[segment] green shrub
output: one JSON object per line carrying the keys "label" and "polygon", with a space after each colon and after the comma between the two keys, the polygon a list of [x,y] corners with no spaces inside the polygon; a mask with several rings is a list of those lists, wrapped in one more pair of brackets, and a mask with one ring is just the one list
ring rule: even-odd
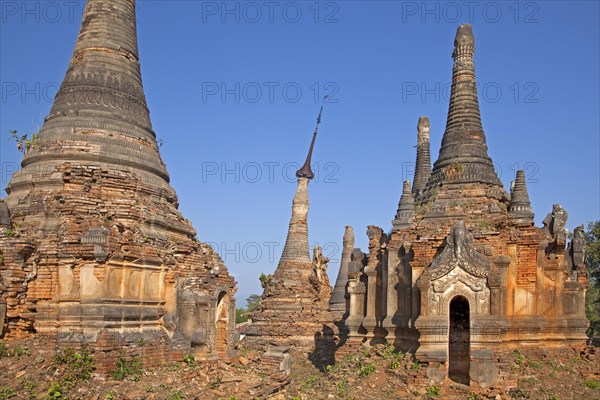
{"label": "green shrub", "polygon": [[184,393],[180,390],[173,390],[170,395],[169,400],[184,400],[186,397]]}
{"label": "green shrub", "polygon": [[303,380],[302,385],[309,389],[311,389],[315,387],[319,380],[319,377],[315,375],[311,375],[309,376]]}
{"label": "green shrub", "polygon": [[420,367],[420,362],[417,360],[416,360],[411,364],[410,369],[414,371],[419,371]]}
{"label": "green shrub", "polygon": [[195,359],[193,355],[188,354],[186,355],[185,355],[183,360],[186,364],[190,365],[194,363]]}
{"label": "green shrub", "polygon": [[88,381],[91,377],[95,368],[95,361],[92,355],[88,349],[84,346],[79,353],[70,347],[56,354],[53,359],[53,364],[58,368],[64,368],[62,383],[68,388],[74,387],[76,383],[83,381]]}
{"label": "green shrub", "polygon": [[51,382],[50,387],[47,392],[47,394],[44,399],[45,400],[68,400],[68,398],[63,392],[63,388],[62,388],[60,383],[58,382]]}
{"label": "green shrub", "polygon": [[427,396],[431,398],[435,398],[439,397],[440,393],[440,388],[436,385],[431,385],[426,388],[426,392]]}
{"label": "green shrub", "polygon": [[8,350],[6,346],[3,342],[0,342],[0,358],[6,357],[9,355]]}
{"label": "green shrub", "polygon": [[375,366],[371,363],[369,363],[365,365],[360,369],[359,375],[363,377],[366,377],[370,375],[375,371]]}
{"label": "green shrub", "polygon": [[6,386],[2,386],[1,388],[0,386],[0,400],[7,400],[12,398],[16,396],[17,395],[16,391],[12,388]]}
{"label": "green shrub", "polygon": [[118,380],[123,380],[128,377],[133,377],[133,380],[138,380],[142,372],[142,368],[141,361],[138,357],[134,357],[129,360],[124,359],[122,355],[117,362],[116,369],[112,371],[111,375]]}
{"label": "green shrub", "polygon": [[24,356],[28,356],[30,354],[28,348],[24,346],[17,346],[12,352],[12,356],[15,357],[19,358]]}
{"label": "green shrub", "polygon": [[591,389],[596,390],[600,388],[600,380],[592,379],[585,379],[583,383],[586,387]]}
{"label": "green shrub", "polygon": [[484,398],[479,394],[474,393],[470,392],[467,398],[467,400],[484,400]]}
{"label": "green shrub", "polygon": [[526,360],[526,356],[522,354],[519,350],[514,350],[513,353],[516,357],[515,362],[517,365],[522,365]]}

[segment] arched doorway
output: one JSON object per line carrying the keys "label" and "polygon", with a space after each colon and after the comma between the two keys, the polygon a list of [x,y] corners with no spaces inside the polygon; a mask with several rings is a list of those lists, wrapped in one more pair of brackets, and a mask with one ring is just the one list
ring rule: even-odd
{"label": "arched doorway", "polygon": [[225,292],[221,292],[218,297],[216,312],[216,336],[215,340],[216,346],[216,350],[218,354],[225,354],[227,350],[227,331],[229,315],[229,295]]}
{"label": "arched doorway", "polygon": [[470,312],[468,300],[462,296],[456,296],[451,300],[449,308],[449,346],[448,350],[449,368],[449,378],[454,381],[462,384],[469,385],[470,381],[469,375],[470,365]]}

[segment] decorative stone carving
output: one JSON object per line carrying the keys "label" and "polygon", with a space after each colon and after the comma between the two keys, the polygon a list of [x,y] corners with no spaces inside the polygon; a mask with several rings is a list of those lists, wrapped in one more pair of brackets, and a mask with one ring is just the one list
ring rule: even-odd
{"label": "decorative stone carving", "polygon": [[365,272],[374,271],[380,262],[383,254],[383,250],[386,246],[387,236],[380,227],[370,225],[367,229],[367,235],[369,239],[369,255]]}
{"label": "decorative stone carving", "polygon": [[586,269],[585,264],[585,254],[586,240],[584,234],[584,226],[580,225],[575,228],[572,238],[565,250],[564,264],[565,268],[565,272],[569,275],[573,274],[572,278],[576,278],[575,272],[580,271],[585,273]]}
{"label": "decorative stone carving", "polygon": [[566,231],[565,227],[568,217],[567,211],[562,208],[559,204],[554,204],[552,212],[548,214],[542,222],[545,230],[548,236],[552,237],[560,243],[564,243],[566,238]]}
{"label": "decorative stone carving", "polygon": [[441,254],[435,257],[432,262],[430,267],[427,269],[431,275],[432,280],[438,279],[458,267],[460,267],[473,276],[483,278],[488,276],[491,269],[491,263],[485,257],[478,253],[473,245],[473,237],[466,228],[464,222],[458,221],[451,234],[446,239],[446,244]]}
{"label": "decorative stone carving", "polygon": [[318,245],[313,248],[313,265],[315,274],[318,282],[323,284],[323,278],[328,266],[329,258],[325,257],[322,252],[322,248]]}
{"label": "decorative stone carving", "polygon": [[360,248],[355,248],[352,252],[351,259],[348,270],[350,278],[354,278],[358,276],[363,270],[366,264],[366,253],[362,252]]}
{"label": "decorative stone carving", "polygon": [[93,253],[95,260],[99,263],[103,263],[106,261],[108,254],[105,250],[105,246],[107,245],[107,230],[104,228],[95,228],[87,231],[81,238],[81,244],[91,244],[95,247]]}
{"label": "decorative stone carving", "polygon": [[586,241],[584,234],[584,226],[580,225],[575,228],[572,240],[571,241],[573,266],[580,266],[584,265],[585,261]]}

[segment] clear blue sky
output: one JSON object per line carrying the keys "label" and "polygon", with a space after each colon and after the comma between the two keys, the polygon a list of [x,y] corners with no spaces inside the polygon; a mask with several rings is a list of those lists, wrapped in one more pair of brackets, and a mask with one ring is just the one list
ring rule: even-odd
{"label": "clear blue sky", "polygon": [[[391,1],[283,2],[140,1],[138,2],[138,33],[144,85],[155,131],[163,143],[161,152],[179,196],[182,213],[193,222],[202,241],[215,243],[239,284],[238,300],[261,291],[257,275],[274,271],[285,240],[295,186],[293,173],[305,157],[320,104],[315,100],[329,93],[335,102],[326,104],[314,157],[317,178],[309,185],[311,200],[309,227],[311,243],[320,243],[333,261],[330,265],[329,279],[336,280],[344,225],[354,225],[358,245],[367,250],[366,225],[374,224],[389,230],[399,200],[403,179],[411,178],[418,116],[427,114],[431,121],[432,158],[436,160],[445,124],[455,30],[459,23],[473,23],[476,45],[476,67],[483,123],[491,155],[507,188],[517,166],[529,172],[529,191],[538,225],[556,202],[569,212],[568,228],[600,218],[599,175],[600,165],[599,82],[600,16],[598,1],[480,2],[399,2]],[[1,186],[6,187],[10,171],[22,157],[8,137],[9,128],[31,133],[43,120],[67,68],[80,23],[84,2],[0,0],[1,68],[0,136]]]}

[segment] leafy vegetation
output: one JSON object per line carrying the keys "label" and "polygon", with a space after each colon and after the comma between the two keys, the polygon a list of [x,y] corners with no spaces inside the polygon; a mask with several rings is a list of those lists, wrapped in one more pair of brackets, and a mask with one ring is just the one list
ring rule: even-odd
{"label": "leafy vegetation", "polygon": [[600,380],[592,379],[587,379],[582,383],[588,388],[594,390],[600,389]]}
{"label": "leafy vegetation", "polygon": [[513,353],[516,357],[515,360],[515,364],[519,365],[523,365],[526,360],[526,356],[523,354],[518,350],[514,350]]}
{"label": "leafy vegetation", "polygon": [[252,294],[246,299],[246,308],[236,308],[236,323],[240,323],[247,322],[249,318],[248,314],[253,311],[257,309],[260,304],[261,299],[260,295]]}
{"label": "leafy vegetation", "polygon": [[19,358],[24,357],[29,355],[29,349],[26,347],[21,345],[16,347],[12,350],[11,355],[13,357]]}
{"label": "leafy vegetation", "polygon": [[59,382],[52,381],[51,383],[44,400],[68,400],[68,397],[65,395],[64,390]]}
{"label": "leafy vegetation", "polygon": [[17,394],[15,390],[9,387],[3,386],[1,387],[0,388],[0,400],[8,400],[14,397],[16,397]]}
{"label": "leafy vegetation", "polygon": [[426,393],[429,398],[435,398],[439,397],[440,393],[441,393],[440,388],[439,386],[435,385],[431,385],[426,388]]}
{"label": "leafy vegetation", "polygon": [[27,152],[30,148],[34,147],[38,138],[38,133],[34,133],[30,138],[27,134],[23,135],[18,135],[18,130],[9,130],[10,136],[11,134],[11,139],[15,140],[17,144],[17,150],[20,151]]}
{"label": "leafy vegetation", "polygon": [[591,337],[600,335],[600,220],[593,222],[589,222],[586,229],[584,230],[584,234],[586,241],[586,263],[590,277],[588,289],[586,295],[586,315],[590,321],[590,326],[587,333]]}
{"label": "leafy vegetation", "polygon": [[266,275],[263,273],[262,272],[259,278],[262,287],[264,288],[269,284],[272,282],[273,277],[274,276],[270,274]]}
{"label": "leafy vegetation", "polygon": [[132,377],[134,380],[138,380],[142,372],[142,366],[141,361],[139,357],[134,357],[128,360],[127,361],[122,354],[117,363],[116,369],[112,371],[111,375],[118,380],[123,380],[128,377]]}
{"label": "leafy vegetation", "polygon": [[375,372],[375,366],[371,363],[369,363],[361,367],[359,374],[360,376],[365,377],[369,376],[370,375],[374,372]]}
{"label": "leafy vegetation", "polygon": [[79,353],[72,348],[68,348],[55,355],[53,359],[53,365],[58,369],[62,371],[62,385],[68,389],[74,387],[78,382],[89,381],[95,369],[95,361],[92,355],[88,349],[84,346]]}

